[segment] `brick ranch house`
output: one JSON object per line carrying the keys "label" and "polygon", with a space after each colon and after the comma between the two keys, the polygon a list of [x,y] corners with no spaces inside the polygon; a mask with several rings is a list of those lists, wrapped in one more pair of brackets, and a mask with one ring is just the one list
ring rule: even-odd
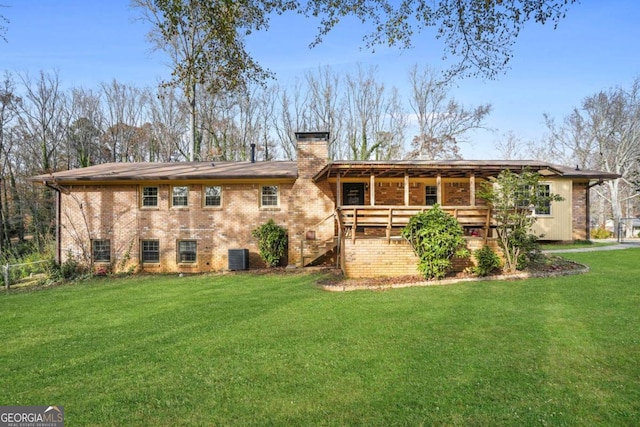
{"label": "brick ranch house", "polygon": [[29,179],[53,189],[57,197],[57,256],[60,263],[70,255],[116,270],[138,269],[147,272],[179,272],[190,273],[263,266],[252,230],[271,219],[288,230],[287,264],[302,267],[330,258],[352,277],[416,274],[417,261],[408,243],[398,236],[412,215],[437,203],[461,222],[470,250],[492,243],[491,210],[476,195],[481,183],[505,169],[538,171],[543,177],[542,188],[562,196],[564,201],[538,208],[536,230],[545,240],[566,241],[589,238],[589,188],[617,175],[598,171],[584,170],[535,161],[328,161],[328,133],[320,132],[297,132],[297,161],[253,161],[242,162],[112,163],[36,176]]}

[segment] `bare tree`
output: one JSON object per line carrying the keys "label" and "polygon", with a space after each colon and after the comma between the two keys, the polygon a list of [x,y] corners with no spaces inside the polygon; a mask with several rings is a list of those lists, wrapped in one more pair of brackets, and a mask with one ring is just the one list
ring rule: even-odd
{"label": "bare tree", "polygon": [[303,131],[312,130],[311,121],[309,117],[308,100],[308,93],[299,80],[296,80],[292,89],[277,87],[276,104],[279,113],[274,115],[273,124],[274,129],[277,139],[277,144],[286,159],[296,159],[296,146],[295,131]]}
{"label": "bare tree", "polygon": [[546,119],[554,139],[555,149],[567,158],[572,158],[578,167],[599,169],[620,175],[620,179],[605,181],[603,188],[596,188],[597,194],[607,200],[614,219],[633,216],[632,203],[638,196],[634,183],[640,174],[640,79],[636,79],[629,89],[616,88],[600,92],[584,99],[580,108],[576,108],[564,121],[562,126],[556,126],[551,119]]}
{"label": "bare tree", "polygon": [[409,77],[411,88],[410,104],[415,116],[418,127],[418,134],[413,138],[408,158],[429,160],[438,159],[456,159],[461,157],[459,150],[459,144],[466,141],[465,137],[469,131],[484,128],[484,121],[491,110],[491,104],[486,104],[468,109],[449,96],[451,88],[451,83],[440,76],[439,72],[427,67],[421,69],[416,65],[410,70]]}
{"label": "bare tree", "polygon": [[[527,159],[546,160],[557,157],[552,154],[553,150],[543,141],[538,142],[530,140],[526,141],[519,137],[512,131],[508,131],[498,140],[494,142],[494,149],[500,154],[499,158],[510,160],[518,160]],[[565,163],[561,161],[555,161],[555,163]]]}
{"label": "bare tree", "polygon": [[309,128],[315,130],[328,132],[330,138],[328,146],[329,153],[329,157],[335,159],[343,158],[346,154],[342,149],[346,148],[338,143],[343,137],[343,131],[342,116],[344,109],[344,104],[341,103],[340,92],[340,76],[332,70],[330,66],[326,66],[316,70],[315,72],[306,72],[305,77],[309,98],[307,103],[309,112]]}
{"label": "bare tree", "polygon": [[269,13],[277,7],[276,2],[249,2],[241,3],[224,1],[194,0],[187,1],[179,0],[158,1],[152,0],[132,0],[131,4],[141,11],[142,17],[153,26],[149,38],[155,47],[168,53],[172,63],[172,78],[166,85],[181,87],[188,101],[190,108],[190,136],[191,140],[190,161],[196,160],[200,150],[197,134],[197,94],[200,86],[212,95],[234,90],[253,81],[262,81],[270,75],[246,52],[243,37],[254,29],[261,29],[267,26]]}
{"label": "bare tree", "polygon": [[260,132],[257,145],[257,152],[261,153],[263,160],[268,161],[278,157],[276,142],[271,132],[271,123],[273,122],[277,96],[277,91],[276,87],[272,86],[263,89],[261,96],[260,104],[258,114],[258,120]]}
{"label": "bare tree", "polygon": [[71,96],[70,115],[71,113],[70,125],[66,136],[68,144],[67,153],[67,168],[70,169],[74,167],[86,167],[98,163],[102,163],[110,159],[104,158],[100,149],[99,140],[104,120],[100,95],[89,89],[77,88],[71,89]]}
{"label": "bare tree", "polygon": [[236,121],[239,107],[237,103],[239,99],[232,94],[226,93],[213,94],[205,92],[201,92],[198,98],[198,114],[200,126],[196,134],[196,138],[200,139],[199,146],[202,146],[205,151],[203,155],[205,159],[212,160],[230,161],[238,158],[237,153],[238,150],[237,143],[241,140]]}
{"label": "bare tree", "polygon": [[103,137],[103,141],[108,149],[112,162],[133,161],[137,150],[136,143],[140,141],[136,138],[139,126],[144,122],[144,116],[148,95],[146,90],[120,83],[114,79],[111,83],[102,83],[101,86],[105,102],[105,115]]}
{"label": "bare tree", "polygon": [[10,158],[14,140],[12,127],[17,114],[18,106],[22,99],[15,94],[15,85],[12,76],[6,72],[0,88],[0,254],[4,254],[5,250],[11,247],[10,238],[13,230],[23,230],[24,221],[20,211],[20,195],[15,186],[16,181]]}
{"label": "bare tree", "polygon": [[397,152],[394,139],[389,137],[393,126],[387,118],[399,116],[391,110],[400,107],[394,90],[390,96],[385,91],[384,84],[378,83],[375,76],[376,70],[374,66],[365,71],[359,64],[356,75],[347,74],[345,78],[346,91],[344,101],[346,146],[348,147],[349,157],[356,160],[387,159]]}
{"label": "bare tree", "polygon": [[189,148],[185,141],[185,137],[187,133],[188,109],[184,99],[180,95],[177,90],[173,88],[159,87],[157,96],[150,98],[150,108],[151,122],[150,133],[151,143],[149,153],[149,161],[159,161],[166,162],[179,159],[179,158],[186,159],[189,157]]}
{"label": "bare tree", "polygon": [[34,163],[40,171],[53,171],[58,169],[59,151],[64,140],[70,117],[68,113],[67,99],[60,87],[60,80],[57,72],[49,73],[41,71],[37,79],[33,79],[27,74],[19,75],[25,93],[19,111],[19,121],[25,144],[30,149]]}

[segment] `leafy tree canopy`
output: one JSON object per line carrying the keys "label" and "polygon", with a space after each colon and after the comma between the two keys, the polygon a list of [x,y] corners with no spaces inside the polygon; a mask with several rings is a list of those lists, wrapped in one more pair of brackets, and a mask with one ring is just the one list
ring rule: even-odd
{"label": "leafy tree canopy", "polygon": [[379,45],[397,46],[403,48],[411,48],[413,36],[427,28],[432,28],[437,31],[436,38],[444,40],[445,45],[444,57],[451,56],[458,59],[449,74],[478,74],[491,78],[504,70],[512,55],[512,47],[521,30],[527,22],[532,20],[541,24],[552,22],[555,26],[564,18],[569,6],[577,0],[453,0],[422,1],[406,0],[398,1],[376,0],[365,2],[349,0],[311,0],[302,5],[295,2],[295,8],[307,16],[322,17],[318,35],[312,45],[320,44],[323,36],[330,32],[343,17],[352,15],[374,26],[373,32],[364,36],[365,47],[372,49]]}
{"label": "leafy tree canopy", "polygon": [[271,15],[294,11],[306,17],[320,18],[318,32],[310,46],[319,45],[325,36],[345,17],[352,16],[372,26],[372,32],[363,36],[364,45],[372,50],[381,45],[410,48],[415,35],[428,28],[436,30],[436,37],[445,43],[444,57],[453,57],[457,61],[449,74],[476,74],[491,78],[504,71],[512,55],[512,47],[522,28],[530,21],[544,24],[550,21],[555,27],[576,0],[453,0],[423,1],[405,0],[398,1],[372,0],[366,2],[350,0],[238,0],[132,0],[132,5],[142,10],[143,14],[155,27],[151,38],[162,48],[180,45],[183,58],[174,58],[174,82],[205,83],[213,90],[239,84],[247,80],[261,80],[270,75],[246,50],[243,38],[253,32],[268,29]]}
{"label": "leafy tree canopy", "polygon": [[505,271],[510,272],[525,268],[527,264],[538,253],[537,236],[532,233],[532,227],[537,219],[535,212],[539,208],[543,209],[554,201],[562,201],[563,197],[546,191],[540,183],[541,175],[530,170],[525,170],[517,174],[507,169],[502,171],[495,179],[483,183],[478,196],[487,201],[491,207],[498,237],[498,243],[503,252],[505,263]]}

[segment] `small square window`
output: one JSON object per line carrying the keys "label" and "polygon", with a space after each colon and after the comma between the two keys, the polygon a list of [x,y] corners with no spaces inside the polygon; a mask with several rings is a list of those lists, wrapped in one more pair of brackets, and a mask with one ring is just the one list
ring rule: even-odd
{"label": "small square window", "polygon": [[142,262],[153,263],[159,263],[159,241],[155,240],[142,240],[141,243],[142,250],[141,251],[141,258]]}
{"label": "small square window", "polygon": [[110,240],[92,240],[92,247],[93,261],[96,262],[106,262],[106,263],[110,262]]}
{"label": "small square window", "polygon": [[221,206],[221,198],[222,188],[219,186],[204,186],[205,195],[204,200],[204,205],[207,207],[217,207]]}
{"label": "small square window", "polygon": [[172,188],[172,206],[178,206],[183,207],[188,206],[188,187],[184,186],[177,186]]}
{"label": "small square window", "polygon": [[519,189],[516,195],[516,206],[521,209],[531,209],[535,215],[544,215],[546,216],[551,215],[551,203],[549,199],[551,193],[549,184],[539,184],[536,188],[536,193],[531,186],[525,186]]}
{"label": "small square window", "polygon": [[178,263],[195,263],[197,260],[197,248],[196,241],[183,240],[178,242]]}
{"label": "small square window", "polygon": [[158,207],[158,187],[143,187],[142,196],[142,207]]}
{"label": "small square window", "polygon": [[278,206],[279,190],[278,186],[261,186],[261,206]]}

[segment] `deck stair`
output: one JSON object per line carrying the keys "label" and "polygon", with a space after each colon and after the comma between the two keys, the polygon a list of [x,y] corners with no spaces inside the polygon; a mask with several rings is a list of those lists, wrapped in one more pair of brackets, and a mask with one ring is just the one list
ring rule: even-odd
{"label": "deck stair", "polygon": [[303,240],[302,245],[302,260],[303,266],[307,266],[320,264],[321,262],[335,257],[337,246],[337,238],[333,237],[332,239],[326,240]]}

